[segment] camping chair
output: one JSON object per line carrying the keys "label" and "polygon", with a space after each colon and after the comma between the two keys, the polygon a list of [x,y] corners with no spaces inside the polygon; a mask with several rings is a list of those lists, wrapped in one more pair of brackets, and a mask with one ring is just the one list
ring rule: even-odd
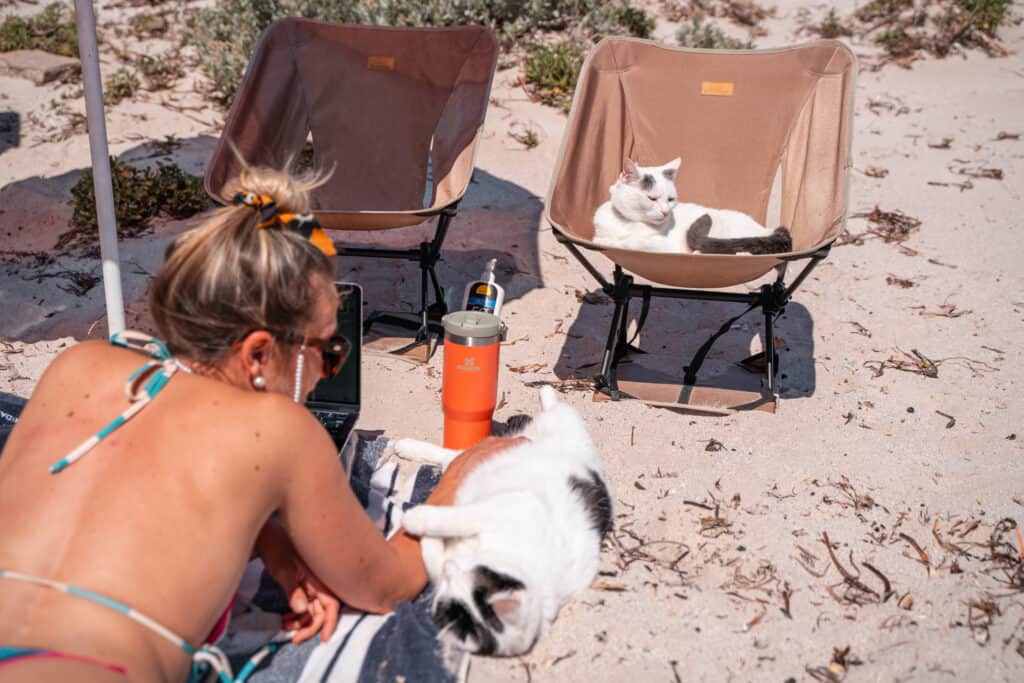
{"label": "camping chair", "polygon": [[[336,246],[337,254],[417,261],[421,270],[421,305],[416,322],[380,312],[367,318],[367,325],[380,321],[417,329],[417,341],[428,341],[430,331],[437,332],[446,304],[435,270],[446,233],[472,177],[477,139],[484,123],[498,49],[492,33],[483,27],[411,28],[339,25],[289,17],[272,24],[258,43],[205,176],[206,191],[221,202],[228,201],[226,184],[240,172],[240,164],[227,143],[234,143],[247,163],[281,168],[298,157],[311,135],[314,168],[333,172],[326,184],[313,193],[314,212],[326,230],[383,230],[417,225],[432,217],[438,217],[433,239],[409,250]],[[428,306],[428,277],[434,293],[434,304]]]}
{"label": "camping chair", "polygon": [[[685,369],[683,387],[694,387],[699,369],[712,344],[743,314],[761,307],[765,322],[763,352],[744,361],[746,367],[764,367],[766,387],[773,403],[778,394],[774,323],[795,291],[828,252],[845,225],[856,58],[838,41],[819,41],[785,49],[742,51],[679,49],[631,38],[606,38],[593,49],[582,68],[559,157],[546,202],[545,215],[556,237],[599,283],[615,304],[597,388],[615,400],[622,396],[616,375],[619,362],[632,347],[626,333],[630,298],[643,298],[634,341],[644,324],[652,296],[747,304],[746,311],[728,321],[701,347]],[[792,232],[793,252],[767,255],[661,254],[604,247],[594,243],[593,211],[606,200],[627,156],[642,165],[661,164],[676,156],[683,158],[677,181],[680,201],[744,211],[764,224],[777,173],[781,183],[780,222]],[[756,280],[773,269],[778,272],[774,282],[749,293],[713,291]],[[582,252],[598,251],[615,265],[610,282]],[[789,263],[804,264],[788,286],[784,279]],[[637,285],[634,274],[656,284]]]}

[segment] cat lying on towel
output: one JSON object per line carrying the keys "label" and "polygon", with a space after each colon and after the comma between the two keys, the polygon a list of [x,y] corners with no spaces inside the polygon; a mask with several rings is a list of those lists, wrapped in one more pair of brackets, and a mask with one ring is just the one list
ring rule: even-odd
{"label": "cat lying on towel", "polygon": [[[603,476],[603,465],[578,411],[558,398],[554,389],[548,386],[541,389],[541,411],[518,432],[529,440],[507,449],[473,469],[459,486],[455,506],[419,506],[404,513],[403,527],[421,538],[423,560],[434,588],[433,619],[444,637],[463,649],[482,655],[517,655],[527,652],[549,628],[560,609],[573,594],[589,586],[598,572],[601,539],[612,529],[611,498]],[[401,439],[394,444],[398,455],[446,466],[459,452],[415,440]]]}
{"label": "cat lying on towel", "polygon": [[732,254],[742,253],[757,254],[779,253],[792,251],[791,235],[784,226],[770,231],[748,215],[738,211],[707,208],[697,204],[679,203],[674,179],[682,161],[678,157],[664,165],[643,167],[626,158],[622,173],[610,189],[611,198],[597,209],[593,219],[595,228],[594,242],[611,247],[642,251],[674,253]]}

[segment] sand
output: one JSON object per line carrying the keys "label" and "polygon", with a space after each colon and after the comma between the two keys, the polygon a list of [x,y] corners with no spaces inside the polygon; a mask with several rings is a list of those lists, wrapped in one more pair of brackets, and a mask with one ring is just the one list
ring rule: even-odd
{"label": "sand", "polygon": [[[599,582],[562,610],[550,633],[525,658],[473,659],[469,681],[669,681],[828,680],[822,666],[837,680],[1024,680],[1024,595],[991,559],[993,534],[1021,552],[1016,535],[995,529],[1004,517],[1024,522],[1024,413],[1013,390],[1024,378],[1019,362],[1024,280],[1019,272],[1024,141],[995,139],[1001,131],[1024,134],[1024,57],[992,58],[973,52],[861,73],[857,91],[851,214],[899,210],[923,222],[902,246],[877,240],[837,247],[794,297],[780,323],[783,396],[776,414],[746,413],[716,418],[683,415],[634,402],[594,403],[588,391],[565,394],[587,419],[606,464],[615,502],[616,536],[605,545]],[[456,292],[494,255],[507,293],[503,366],[541,365],[531,373],[502,372],[497,420],[535,409],[536,392],[524,383],[590,376],[600,355],[612,306],[577,300],[597,285],[554,239],[540,214],[566,117],[529,100],[510,67],[497,73],[475,181],[453,225],[438,274]],[[89,160],[85,134],[47,142],[43,113],[60,88],[0,77],[0,108],[21,113],[22,144],[0,151],[0,249],[48,250],[68,221],[67,189]],[[104,334],[102,287],[74,296],[62,271],[99,271],[95,259],[60,256],[47,266],[8,257],[0,267],[0,370],[0,391],[27,397],[49,360],[69,343]],[[441,439],[440,352],[426,367],[380,356],[366,359],[362,428],[433,440]],[[113,153],[141,159],[168,133],[185,142],[172,156],[190,170],[200,171],[216,137],[221,115],[190,92],[198,77],[188,76],[172,95],[196,110],[173,111],[149,94],[107,113]],[[665,369],[677,368],[732,309],[723,304],[655,302],[641,342]],[[347,260],[339,274],[365,284],[369,308],[413,308],[419,276],[412,266]],[[120,245],[130,322],[146,322],[140,299],[168,238],[183,226],[172,223]],[[819,18],[827,6],[780,2],[758,46],[784,45],[807,38],[797,31],[801,8]],[[710,356],[709,367],[724,366],[758,349],[758,320],[744,319]],[[915,349],[938,364],[937,378],[888,367]],[[1003,180],[971,178],[971,189],[928,184],[964,182],[960,169],[1001,168]],[[513,125],[533,125],[541,141],[530,151],[508,136]],[[388,244],[418,242],[426,227],[384,235]],[[1004,29],[1005,45],[1018,52],[1024,45],[1024,29]],[[854,50],[869,60],[878,50],[854,41]],[[863,218],[849,219],[852,234],[869,227]],[[670,37],[675,25],[662,20],[656,35]],[[872,165],[889,170],[883,179],[864,173]],[[100,7],[101,20],[127,11]],[[932,148],[949,137],[949,149]]]}

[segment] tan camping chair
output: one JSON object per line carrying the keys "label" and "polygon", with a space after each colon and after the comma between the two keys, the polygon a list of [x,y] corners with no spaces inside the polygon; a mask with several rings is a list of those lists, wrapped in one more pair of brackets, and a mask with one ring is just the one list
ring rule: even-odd
{"label": "tan camping chair", "polygon": [[[273,24],[260,39],[230,111],[225,128],[205,175],[206,191],[222,202],[228,201],[226,185],[241,169],[228,144],[233,141],[248,163],[281,168],[298,155],[311,135],[315,168],[334,171],[326,185],[313,192],[314,211],[321,225],[328,230],[383,230],[417,225],[432,217],[438,217],[434,238],[413,249],[348,248],[337,244],[338,254],[417,261],[421,270],[421,310],[413,324],[419,340],[426,339],[444,311],[444,295],[434,271],[447,230],[473,174],[475,146],[484,122],[498,49],[492,33],[483,27],[411,28],[340,25],[288,17]],[[367,320],[409,324],[400,317],[377,314]],[[428,307],[428,276],[433,287],[435,302]]]}
{"label": "tan camping chair", "polygon": [[[544,213],[559,239],[616,302],[597,387],[615,399],[621,396],[615,371],[631,344],[626,335],[629,301],[633,296],[644,299],[635,334],[644,324],[651,296],[733,302],[764,310],[765,334],[762,354],[746,360],[749,365],[763,366],[771,399],[778,397],[774,323],[797,287],[825,256],[845,225],[856,58],[838,41],[819,41],[790,48],[749,51],[679,49],[637,39],[607,38],[595,47],[583,66]],[[593,243],[593,214],[609,192],[627,157],[643,165],[661,164],[678,155],[684,160],[676,179],[680,201],[743,211],[764,224],[777,174],[782,188],[778,221],[792,232],[793,252],[767,255],[663,254],[609,248]],[[697,372],[712,343],[732,326],[736,315],[702,346],[685,370],[684,386],[695,386]],[[773,269],[779,272],[775,281],[750,294],[713,290],[755,281]],[[609,282],[581,251],[598,251],[614,263],[614,275]],[[806,262],[788,286],[784,280],[788,263]],[[660,286],[637,284],[630,272]]]}

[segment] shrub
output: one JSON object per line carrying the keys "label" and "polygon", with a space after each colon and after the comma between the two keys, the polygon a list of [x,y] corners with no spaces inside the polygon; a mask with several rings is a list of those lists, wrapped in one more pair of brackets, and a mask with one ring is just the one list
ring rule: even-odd
{"label": "shrub", "polygon": [[[211,203],[203,187],[202,179],[187,173],[174,164],[158,164],[155,171],[149,168],[139,169],[128,164],[111,158],[111,172],[118,233],[120,237],[131,237],[142,233],[148,225],[149,221],[161,211],[175,218],[186,218],[206,208]],[[79,228],[96,228],[96,211],[92,171],[87,171],[72,188],[73,208],[72,223]]]}
{"label": "shrub", "polygon": [[150,90],[162,90],[170,88],[176,80],[184,76],[185,72],[181,65],[180,55],[175,51],[169,51],[159,56],[155,57],[147,55],[140,56],[136,61],[135,66],[146,80],[146,87]]}
{"label": "shrub", "polygon": [[920,47],[919,41],[913,36],[907,33],[903,27],[899,26],[895,26],[887,29],[876,35],[874,39],[876,43],[885,48],[888,53],[894,57],[905,56],[910,54]]}
{"label": "shrub", "polygon": [[863,22],[869,22],[884,17],[901,13],[902,11],[913,8],[914,5],[913,0],[872,0],[855,11],[854,17]]}
{"label": "shrub", "polygon": [[588,15],[585,22],[592,27],[596,38],[606,35],[629,35],[641,38],[649,38],[655,26],[655,19],[647,14],[643,9],[629,6],[624,2],[619,3],[600,5]]}
{"label": "shrub", "polygon": [[702,17],[696,16],[691,23],[682,25],[677,32],[676,39],[679,45],[683,47],[710,49],[753,49],[755,44],[751,41],[743,41],[730,37],[714,24],[705,24]]}
{"label": "shrub", "polygon": [[158,162],[156,176],[156,186],[160,210],[175,219],[187,218],[207,208],[210,204],[210,199],[206,193],[202,178],[188,173],[184,171],[174,164],[163,164]]}
{"label": "shrub", "polygon": [[135,37],[141,37],[146,36],[150,37],[161,36],[167,33],[170,28],[170,24],[167,18],[163,14],[157,13],[141,13],[133,16],[128,20],[128,24]]}
{"label": "shrub", "polygon": [[104,102],[109,106],[116,105],[125,99],[133,96],[140,85],[139,79],[134,72],[125,67],[121,67],[104,81]]}
{"label": "shrub", "polygon": [[852,32],[846,24],[841,20],[836,12],[835,8],[830,8],[828,12],[820,23],[809,28],[823,38],[832,39],[852,35]]}
{"label": "shrub", "polygon": [[973,30],[977,30],[992,38],[997,38],[996,31],[1007,19],[1011,4],[1011,0],[955,0],[947,9],[945,13],[939,20],[940,25],[950,28],[963,35],[968,34]]}
{"label": "shrub", "polygon": [[532,85],[533,91],[543,102],[560,108],[567,112],[570,108],[574,91],[586,52],[585,47],[575,39],[570,38],[548,45],[534,45],[528,49],[524,64],[525,80]]}
{"label": "shrub", "polygon": [[0,26],[0,52],[17,50],[36,49],[69,57],[78,57],[78,46],[75,19],[68,5],[56,2],[47,6],[39,13],[30,17],[8,16]]}

